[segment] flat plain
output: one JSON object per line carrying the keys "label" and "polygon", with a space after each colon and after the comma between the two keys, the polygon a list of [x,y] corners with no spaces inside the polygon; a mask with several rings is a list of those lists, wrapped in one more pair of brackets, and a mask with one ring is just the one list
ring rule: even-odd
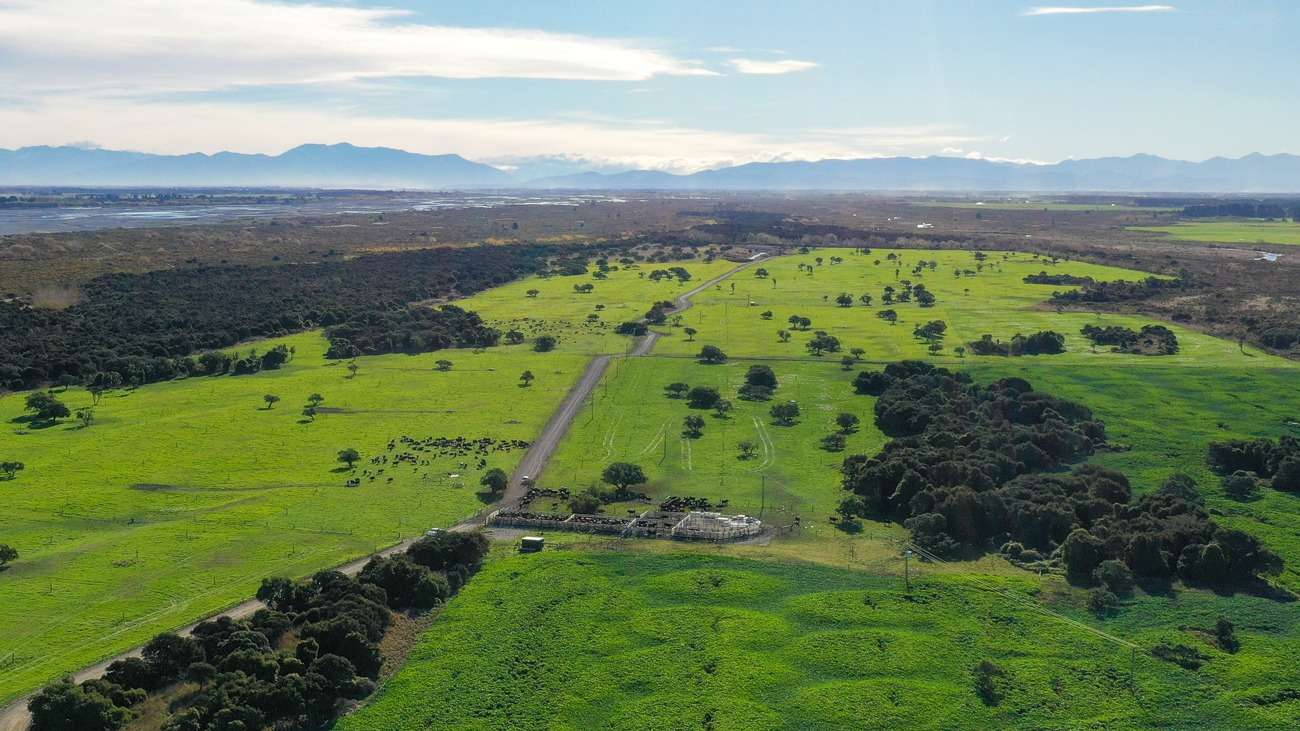
{"label": "flat plain", "polygon": [[1261,244],[1300,245],[1300,223],[1281,221],[1276,222],[1232,220],[1183,223],[1168,226],[1134,227],[1130,230],[1167,234],[1172,239],[1178,240],[1246,244]]}

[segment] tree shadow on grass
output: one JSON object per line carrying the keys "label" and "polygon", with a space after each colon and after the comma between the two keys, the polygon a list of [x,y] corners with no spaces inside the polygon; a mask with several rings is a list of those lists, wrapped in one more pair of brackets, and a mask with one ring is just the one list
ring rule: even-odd
{"label": "tree shadow on grass", "polygon": [[46,429],[54,426],[60,423],[55,419],[40,419],[34,415],[21,415],[10,420],[11,423],[26,425],[28,429],[35,430]]}

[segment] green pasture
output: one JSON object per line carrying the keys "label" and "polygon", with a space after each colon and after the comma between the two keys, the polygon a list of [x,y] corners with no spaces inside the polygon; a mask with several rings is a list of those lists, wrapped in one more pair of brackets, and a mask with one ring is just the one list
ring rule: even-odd
{"label": "green pasture", "polygon": [[[872,398],[852,395],[851,380],[856,373],[829,362],[769,362],[781,383],[772,401],[745,401],[736,397],[751,361],[735,361],[718,365],[702,365],[691,359],[650,357],[617,360],[574,424],[540,481],[547,487],[567,486],[576,490],[598,483],[601,469],[610,462],[623,461],[641,464],[651,482],[638,488],[656,500],[675,494],[730,501],[725,511],[757,516],[785,525],[798,515],[810,530],[819,531],[842,498],[838,471],[845,454],[876,452],[886,439],[873,425]],[[714,387],[733,404],[733,411],[721,418],[712,410],[690,409],[685,400],[668,398],[663,387],[675,382]],[[833,422],[841,411],[856,414],[861,421],[859,429],[847,435],[847,449],[841,453],[822,449],[821,438],[840,429]],[[795,425],[777,425],[769,413],[773,404],[789,400],[799,402],[802,414]],[[683,419],[692,413],[702,416],[706,423],[700,438],[683,436]],[[737,445],[743,440],[755,444],[755,456],[743,459]],[[648,505],[612,505],[611,512],[646,509]],[[536,508],[551,510],[549,502]]]}
{"label": "green pasture", "polygon": [[1181,223],[1168,226],[1133,227],[1129,230],[1167,234],[1170,238],[1178,240],[1243,244],[1261,244],[1300,245],[1300,223],[1281,221],[1274,222],[1256,221],[1207,221],[1203,222]]}
{"label": "green pasture", "polygon": [[[714,727],[807,728],[884,724],[928,727],[1269,727],[1276,714],[1295,721],[1294,674],[1278,663],[1295,648],[1296,605],[1192,591],[1133,599],[1112,622],[1137,636],[1183,636],[1177,626],[1213,624],[1211,613],[1251,609],[1243,628],[1253,638],[1235,657],[1218,653],[1199,674],[1153,660],[1139,666],[1138,696],[1117,690],[1104,645],[1011,612],[993,621],[962,573],[990,576],[1021,592],[1058,586],[991,558],[929,571],[931,599],[899,603],[893,583],[901,526],[867,523],[860,534],[845,534],[827,521],[841,497],[838,468],[845,455],[876,452],[885,439],[873,426],[871,398],[852,394],[853,375],[901,358],[924,358],[987,380],[1010,374],[1092,407],[1122,450],[1094,458],[1129,474],[1139,492],[1153,489],[1175,469],[1195,475],[1217,520],[1259,534],[1289,565],[1280,583],[1300,590],[1300,498],[1266,489],[1256,502],[1231,502],[1204,466],[1205,445],[1219,439],[1299,433],[1300,365],[1173,325],[1182,349],[1176,356],[1152,357],[1093,350],[1078,331],[1085,323],[1143,326],[1150,318],[1061,311],[1043,303],[1058,286],[1023,284],[1024,275],[1044,271],[1113,279],[1146,277],[1141,272],[992,251],[982,263],[972,252],[825,249],[763,261],[697,296],[680,326],[664,326],[651,357],[617,357],[542,476],[543,485],[583,489],[612,461],[632,461],[646,469],[650,496],[691,495],[730,501],[725,510],[788,526],[798,514],[804,527],[763,544],[725,547],[732,558],[679,557],[672,543],[656,542],[623,557],[596,553],[505,560],[486,570],[426,636],[414,662],[372,707],[344,727],[389,728],[430,718],[458,728],[693,727],[722,698]],[[0,541],[16,546],[23,557],[0,575],[0,698],[7,698],[248,597],[264,575],[305,575],[480,510],[477,458],[432,458],[430,464],[370,465],[399,436],[533,440],[594,353],[624,353],[632,343],[612,327],[735,267],[731,262],[687,261],[575,277],[529,278],[459,301],[501,328],[559,337],[557,352],[536,355],[528,345],[360,358],[355,378],[342,363],[325,361],[319,332],[283,339],[297,354],[283,369],[249,376],[197,377],[106,394],[89,429],[70,420],[39,430],[22,420],[24,393],[0,397],[0,459],[27,463],[15,481],[1,481]],[[804,657],[809,634],[868,631],[853,613],[810,625],[794,606],[823,592],[866,591],[874,581],[894,610],[883,619],[904,655],[930,658],[925,672],[874,657],[874,640],[827,637],[834,659]],[[955,347],[987,333],[1002,339],[1047,328],[1066,336],[1067,354],[1013,358],[957,356]],[[673,586],[719,566],[779,589],[750,596],[747,577],[725,601],[713,593],[683,596]],[[1004,705],[986,708],[971,691],[971,666],[986,654],[1012,672]],[[725,419],[666,397],[662,387],[675,381],[716,387],[735,407]],[[749,364],[770,364],[781,383],[772,402],[744,402],[735,395]],[[844,370],[838,353],[812,357],[804,345],[820,329],[865,352],[866,361]],[[934,307],[880,302],[883,286],[921,282],[938,297]],[[842,410],[862,419],[843,453],[826,452],[820,442]],[[347,446],[364,455],[356,472],[386,470],[350,489],[334,455]],[[948,323],[941,353],[932,356],[912,328],[932,319]],[[772,403],[792,399],[802,408],[796,425],[777,426],[768,413]],[[1058,589],[1051,601],[1082,618],[1080,591]],[[719,345],[731,359],[707,366],[693,358],[703,344]],[[693,273],[689,283],[640,276],[678,264]],[[684,439],[682,419],[695,412],[706,419],[702,437]],[[524,451],[492,452],[485,467],[513,468]],[[300,414],[311,393],[326,397],[314,423]],[[89,404],[89,394],[75,388],[59,395],[73,408]],[[812,319],[809,331],[794,331],[786,320],[792,313]],[[683,668],[661,667],[661,655],[683,653]],[[896,672],[857,675],[858,660]],[[757,444],[754,459],[738,458],[742,439]],[[724,663],[701,675],[703,652]],[[900,316],[893,326],[875,315],[888,306]],[[525,368],[538,377],[529,389],[517,385]],[[840,291],[855,296],[851,308],[834,303]],[[612,515],[645,507],[616,503]],[[682,684],[708,692],[674,695]],[[924,707],[900,701],[930,694]],[[282,398],[268,410],[262,396]]]}
{"label": "green pasture", "polygon": [[[982,267],[970,251],[875,250],[862,256],[847,249],[817,249],[806,255],[791,255],[763,262],[696,296],[694,307],[683,314],[683,327],[660,328],[665,334],[653,351],[660,355],[695,355],[703,344],[719,345],[729,356],[753,358],[810,358],[805,345],[819,329],[839,338],[845,352],[854,347],[865,348],[867,361],[930,357],[926,342],[912,336],[915,327],[931,320],[942,320],[949,326],[939,357],[960,362],[954,349],[987,333],[1001,340],[1042,330],[1055,330],[1066,337],[1067,354],[1048,356],[1054,364],[1117,367],[1143,363],[1147,356],[1119,354],[1093,348],[1079,332],[1085,324],[1124,325],[1137,329],[1154,321],[1149,318],[1081,312],[1059,312],[1044,303],[1054,291],[1071,289],[1064,286],[1025,284],[1022,277],[1043,271],[1093,277],[1100,280],[1140,279],[1145,273],[1072,261],[1056,263],[1029,254],[990,252]],[[1185,363],[1217,367],[1226,361],[1251,366],[1278,361],[1242,356],[1235,344],[1166,323],[1177,335],[1183,350],[1173,358]],[[922,284],[937,297],[933,307],[921,307],[915,301],[885,305],[880,300],[885,286],[901,289],[901,279]],[[807,331],[793,330],[787,319],[793,314],[809,318],[813,322]],[[834,301],[841,292],[854,296],[853,306],[841,307]],[[893,309],[899,318],[893,325],[877,316],[884,309]],[[937,267],[913,274],[916,265],[933,261]],[[843,353],[822,355],[818,360],[837,362]],[[789,343],[779,341],[778,330],[791,331]],[[692,340],[683,332],[688,325],[698,331]],[[859,300],[864,293],[874,297],[869,307]],[[760,266],[771,274],[763,279],[754,275]],[[798,270],[799,264],[811,265],[813,274]],[[830,256],[843,257],[843,264],[830,264]],[[772,320],[761,318],[764,311],[772,311]],[[964,363],[980,359],[967,354]]]}
{"label": "green pasture", "polygon": [[[71,419],[37,430],[22,420],[24,393],[0,398],[0,458],[27,464],[13,481],[0,481],[5,506],[0,521],[0,541],[18,547],[22,558],[0,574],[0,698],[7,698],[251,596],[263,576],[307,574],[363,555],[434,526],[446,525],[480,510],[477,458],[430,458],[430,465],[382,465],[385,472],[350,489],[344,482],[370,468],[369,458],[409,451],[403,445],[388,453],[388,441],[403,436],[532,440],[586,365],[585,357],[555,353],[539,355],[522,346],[483,352],[449,351],[417,356],[393,355],[358,359],[359,370],[352,378],[343,363],[325,361],[319,332],[281,340],[297,349],[295,358],[280,370],[245,376],[199,377],[106,393],[91,427],[82,429]],[[354,474],[335,461],[338,450],[355,447],[364,457]],[[513,468],[524,450],[490,453],[487,467]],[[310,423],[300,413],[312,392],[325,396],[322,412]],[[73,408],[89,405],[90,395],[75,389],[57,395]],[[538,377],[529,389],[516,385],[524,368]],[[435,359],[453,360],[451,372],[434,371]],[[277,394],[282,400],[266,410],[262,395]]]}
{"label": "green pasture", "polygon": [[[836,563],[878,553],[881,547],[834,530],[827,519],[841,498],[839,467],[846,454],[874,454],[885,440],[873,425],[872,398],[853,394],[851,382],[856,372],[902,358],[921,358],[989,380],[1008,375],[1026,377],[1038,388],[1084,403],[1106,422],[1113,442],[1130,450],[1100,454],[1094,459],[1128,473],[1139,492],[1157,488],[1174,470],[1192,474],[1223,522],[1258,534],[1288,562],[1282,583],[1300,590],[1300,498],[1265,489],[1257,502],[1229,501],[1204,463],[1207,444],[1217,440],[1300,433],[1300,365],[1171,324],[1181,343],[1178,355],[1153,357],[1096,350],[1078,332],[1084,324],[1143,326],[1150,318],[1054,310],[1041,304],[1057,286],[1023,284],[1024,275],[1044,270],[1105,279],[1136,278],[1141,273],[1074,262],[1056,264],[1024,254],[990,254],[981,273],[952,277],[953,268],[975,268],[971,252],[899,252],[903,266],[892,266],[884,249],[862,257],[842,250],[820,250],[763,262],[771,277],[756,278],[751,268],[699,295],[683,320],[700,331],[691,341],[681,328],[666,327],[651,357],[616,360],[574,424],[541,480],[546,486],[579,489],[599,482],[600,469],[613,460],[641,464],[651,481],[643,490],[653,498],[684,495],[730,500],[727,511],[749,514],[786,526],[799,514],[804,530],[773,539],[773,552],[818,555]],[[841,291],[879,293],[884,284],[909,276],[914,262],[933,259],[939,264],[920,278],[939,300],[929,309],[910,303],[892,305],[901,319],[891,326],[873,315],[884,305],[840,307],[832,300]],[[1066,335],[1067,353],[1047,356],[956,356],[953,348],[986,332],[1002,338],[1049,328]],[[724,419],[665,396],[663,387],[674,382],[716,387],[736,408]],[[746,402],[735,397],[749,364],[769,364],[783,384],[772,402]],[[843,371],[838,353],[812,357],[803,345],[821,327],[839,337],[845,349],[863,347],[868,361]],[[862,422],[842,453],[826,452],[820,443],[840,411],[858,415]],[[912,327],[935,318],[949,323],[944,351],[933,357]],[[768,414],[772,403],[793,398],[803,413],[795,426],[776,426]],[[791,313],[812,318],[813,327],[782,344],[774,335]],[[704,365],[692,357],[704,343],[719,344],[732,358],[724,365]],[[701,438],[684,438],[682,419],[694,412],[707,422]],[[867,523],[862,537],[897,538],[899,526]],[[755,459],[740,459],[737,444],[744,439],[760,446]],[[609,505],[611,515],[646,508],[641,503]],[[813,265],[813,276],[797,271],[799,261]],[[769,307],[775,314],[770,322],[758,315]],[[829,264],[830,255],[843,256],[844,264]]]}
{"label": "green pasture", "polygon": [[[1298,640],[1296,616],[1278,613],[1274,602],[1246,597],[1225,601],[1207,594],[1136,598],[1105,628],[1146,649],[1162,642],[1190,645],[1206,657],[1202,669],[1190,670],[1126,649],[1038,610],[1032,581],[940,575],[921,566],[909,595],[898,578],[804,564],[758,562],[702,553],[562,550],[495,560],[449,606],[415,649],[409,662],[365,707],[338,723],[341,729],[445,728],[472,729],[986,729],[1290,728],[1300,720],[1300,703],[1289,690],[1292,664],[1287,651]],[[1203,632],[1225,610],[1240,618],[1242,649],[1233,656],[1211,645]],[[984,702],[974,691],[975,666],[985,659],[997,665],[996,705]],[[1068,605],[1059,609],[1074,620],[1093,621]]]}
{"label": "green pasture", "polygon": [[[530,277],[477,294],[456,303],[479,314],[502,332],[516,328],[530,340],[539,335],[550,335],[558,339],[557,350],[590,354],[623,352],[630,346],[630,339],[612,332],[621,322],[640,320],[655,302],[674,299],[699,285],[736,267],[735,262],[692,260],[664,263],[639,262],[626,268],[611,260],[611,270],[603,280],[592,276],[597,270],[594,264],[590,267],[592,274],[581,276]],[[648,277],[652,271],[680,265],[692,275],[686,283],[670,277],[654,281]],[[575,292],[574,285],[593,284],[593,292],[582,294]],[[527,294],[531,290],[539,291],[534,297]]]}

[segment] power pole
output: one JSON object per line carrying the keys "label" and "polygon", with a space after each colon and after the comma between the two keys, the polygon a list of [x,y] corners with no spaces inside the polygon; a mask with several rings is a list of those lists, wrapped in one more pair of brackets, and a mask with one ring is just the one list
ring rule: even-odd
{"label": "power pole", "polygon": [[911,591],[910,580],[910,558],[913,553],[910,549],[904,551],[905,567],[905,583],[906,591],[909,595]]}
{"label": "power pole", "polygon": [[766,476],[764,473],[761,477],[761,498],[759,519],[761,520],[763,517],[765,509],[765,494]]}

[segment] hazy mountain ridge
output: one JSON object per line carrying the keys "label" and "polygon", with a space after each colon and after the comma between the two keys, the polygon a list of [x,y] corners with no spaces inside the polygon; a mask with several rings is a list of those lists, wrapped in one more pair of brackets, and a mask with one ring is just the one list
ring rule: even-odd
{"label": "hazy mountain ridge", "polygon": [[421,155],[391,148],[363,148],[344,143],[332,145],[304,144],[278,155],[232,153],[168,155],[67,147],[29,147],[16,150],[0,150],[0,185],[164,186],[260,186],[420,188],[462,188],[507,187],[515,183],[509,175],[495,167],[467,160],[457,155]]}
{"label": "hazy mountain ridge", "polygon": [[168,155],[71,147],[30,147],[0,151],[0,185],[130,186],[353,187],[431,189],[535,188],[609,190],[893,190],[940,191],[1001,190],[1055,192],[1100,191],[1131,192],[1300,193],[1300,156],[1251,154],[1237,159],[1217,157],[1199,162],[1173,160],[1152,155],[1071,160],[1045,165],[950,157],[902,157],[762,163],[751,163],[682,175],[646,170],[611,173],[590,172],[528,180],[454,154],[427,155],[380,147],[361,147],[345,144],[305,144],[278,155],[232,153]]}

